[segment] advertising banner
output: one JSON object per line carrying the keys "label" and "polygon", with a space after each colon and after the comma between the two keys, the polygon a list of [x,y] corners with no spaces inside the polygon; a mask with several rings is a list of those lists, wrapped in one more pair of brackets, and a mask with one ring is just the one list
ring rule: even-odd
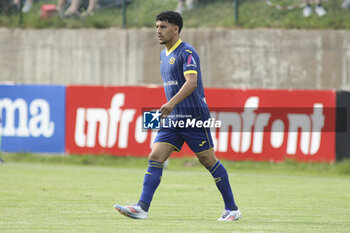
{"label": "advertising banner", "polygon": [[1,150],[8,152],[38,152],[63,153],[65,149],[65,86],[41,85],[0,85],[0,116],[1,122],[0,126],[1,144]]}
{"label": "advertising banner", "polygon": [[156,132],[147,131],[143,130],[143,124],[142,109],[145,107],[160,106],[166,101],[162,88],[129,87],[131,86],[119,87],[87,86],[67,86],[67,93],[66,122],[67,122],[66,139],[67,153],[77,153],[81,154],[85,153],[98,154],[104,153],[124,156],[128,155],[141,156],[145,156],[149,153],[152,141],[151,138],[155,136]]}
{"label": "advertising banner", "polygon": [[[217,157],[232,160],[281,161],[285,159],[295,159],[301,161],[319,161],[330,162],[335,160],[335,91],[297,90],[244,90],[207,88],[206,93],[206,100],[210,109],[212,117],[221,122],[221,127],[213,128],[211,133],[213,138]],[[67,86],[66,126],[66,152],[81,154],[111,154],[121,156],[148,156],[157,130],[144,130],[143,111],[148,110],[156,110],[167,101],[162,87],[135,87]],[[180,153],[173,153],[174,156],[194,155],[185,145]]]}
{"label": "advertising banner", "polygon": [[336,103],[334,91],[296,90],[256,90],[206,89],[207,101],[211,111],[212,115],[223,123],[220,129],[214,133],[217,154],[222,158],[240,160],[252,160],[281,161],[288,158],[303,161],[321,161],[330,162],[335,160],[335,131]]}

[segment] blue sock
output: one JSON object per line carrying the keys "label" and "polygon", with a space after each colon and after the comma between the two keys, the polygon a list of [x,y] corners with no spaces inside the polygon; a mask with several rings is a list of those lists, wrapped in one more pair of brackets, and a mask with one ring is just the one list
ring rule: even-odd
{"label": "blue sock", "polygon": [[162,177],[163,168],[163,164],[159,162],[151,160],[149,160],[149,164],[148,168],[144,177],[143,188],[142,193],[140,199],[138,203],[140,206],[144,211],[148,211],[151,202],[156,189],[159,185]]}
{"label": "blue sock", "polygon": [[217,161],[213,166],[208,169],[211,173],[213,177],[217,187],[221,193],[225,204],[225,209],[228,210],[237,210],[238,208],[235,203],[232,191],[230,185],[228,176],[227,172],[225,168],[221,163],[220,161]]}

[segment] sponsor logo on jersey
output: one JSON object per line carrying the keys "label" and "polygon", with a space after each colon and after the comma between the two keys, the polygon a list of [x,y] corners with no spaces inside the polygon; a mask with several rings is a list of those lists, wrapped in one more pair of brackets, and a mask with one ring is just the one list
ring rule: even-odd
{"label": "sponsor logo on jersey", "polygon": [[192,54],[190,54],[187,61],[187,67],[193,66],[194,67],[198,66],[197,65],[194,58],[193,58]]}
{"label": "sponsor logo on jersey", "polygon": [[172,80],[168,81],[163,83],[163,84],[165,87],[168,86],[178,85],[178,81],[176,80]]}

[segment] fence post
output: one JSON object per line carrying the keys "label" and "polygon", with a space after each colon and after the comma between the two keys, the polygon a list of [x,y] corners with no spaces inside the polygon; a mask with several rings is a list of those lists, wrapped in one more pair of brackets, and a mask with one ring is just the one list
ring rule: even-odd
{"label": "fence post", "polygon": [[126,28],[126,0],[122,0],[122,27],[125,28]]}
{"label": "fence post", "polygon": [[233,0],[234,2],[234,21],[235,25],[238,25],[239,21],[239,4],[238,0]]}
{"label": "fence post", "polygon": [[19,13],[18,11],[19,15],[19,23],[18,21],[19,25],[17,25],[21,28],[23,24],[23,15],[22,10],[23,6],[23,2],[20,0],[19,3],[19,11],[18,9]]}

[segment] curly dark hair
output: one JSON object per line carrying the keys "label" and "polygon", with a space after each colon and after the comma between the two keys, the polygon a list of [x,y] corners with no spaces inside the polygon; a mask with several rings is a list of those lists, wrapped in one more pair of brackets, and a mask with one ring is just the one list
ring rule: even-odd
{"label": "curly dark hair", "polygon": [[181,15],[179,13],[172,11],[165,11],[163,12],[162,12],[156,16],[156,21],[166,21],[170,23],[178,26],[179,28],[179,33],[180,33],[183,26],[183,21]]}

